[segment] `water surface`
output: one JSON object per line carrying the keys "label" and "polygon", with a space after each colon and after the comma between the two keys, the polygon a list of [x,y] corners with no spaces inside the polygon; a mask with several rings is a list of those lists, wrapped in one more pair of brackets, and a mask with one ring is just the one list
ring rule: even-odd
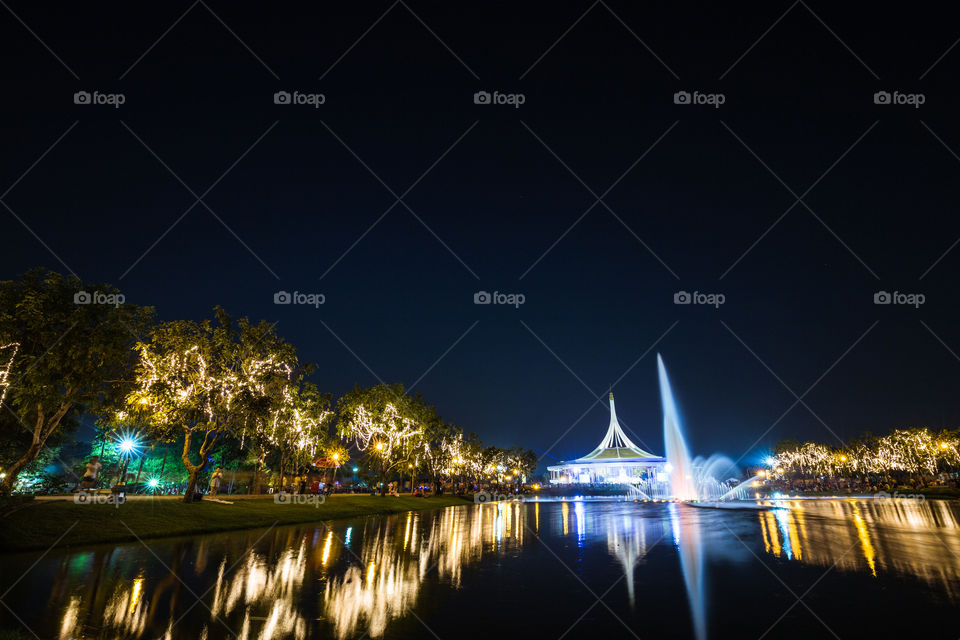
{"label": "water surface", "polygon": [[338,638],[487,638],[504,635],[537,638],[654,638],[757,637],[852,638],[903,634],[907,637],[957,638],[960,597],[960,511],[956,503],[942,501],[792,500],[785,510],[741,511],[698,509],[683,504],[588,501],[498,503],[278,528],[37,553],[0,556],[4,608],[0,608],[0,627],[23,629],[17,617],[41,638]]}

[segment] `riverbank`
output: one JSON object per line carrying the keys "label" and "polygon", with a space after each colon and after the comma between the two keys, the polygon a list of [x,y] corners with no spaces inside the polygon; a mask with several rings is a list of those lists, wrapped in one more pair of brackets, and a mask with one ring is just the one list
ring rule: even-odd
{"label": "riverbank", "polygon": [[387,514],[474,503],[471,496],[445,496],[424,498],[358,495],[335,495],[320,503],[314,496],[287,496],[288,501],[276,502],[273,496],[254,497],[232,500],[232,496],[221,496],[231,505],[207,500],[191,504],[172,499],[131,500],[122,505],[104,504],[78,504],[69,496],[61,500],[39,500],[0,519],[0,552],[45,550],[55,545],[60,547],[107,543],[117,543],[163,537],[200,534],[311,522],[378,514]]}

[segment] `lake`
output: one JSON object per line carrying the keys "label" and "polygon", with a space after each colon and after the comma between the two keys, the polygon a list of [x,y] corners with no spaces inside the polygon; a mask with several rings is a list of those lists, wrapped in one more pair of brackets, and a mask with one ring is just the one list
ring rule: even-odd
{"label": "lake", "polygon": [[2,629],[24,629],[18,619],[42,638],[338,638],[488,638],[506,635],[525,638],[831,638],[892,637],[957,638],[960,634],[960,503],[946,501],[843,499],[786,501],[784,510],[717,510],[681,504],[590,500],[504,502],[185,538],[2,556]]}

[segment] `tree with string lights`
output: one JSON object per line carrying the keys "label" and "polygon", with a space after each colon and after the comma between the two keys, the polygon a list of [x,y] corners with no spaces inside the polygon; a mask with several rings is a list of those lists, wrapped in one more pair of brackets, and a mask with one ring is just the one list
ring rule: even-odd
{"label": "tree with string lights", "polygon": [[0,486],[0,493],[10,493],[21,471],[36,460],[43,449],[59,441],[65,433],[76,427],[82,414],[100,416],[116,410],[129,386],[130,374],[136,360],[131,349],[137,335],[146,332],[152,322],[153,309],[125,303],[122,293],[105,284],[84,283],[74,275],[67,276],[43,269],[34,269],[14,280],[0,282],[0,401],[0,439],[3,443],[4,476]]}
{"label": "tree with string lights", "polygon": [[380,472],[380,485],[383,486],[389,473],[413,463],[417,451],[421,445],[423,427],[415,418],[414,401],[406,395],[402,384],[381,384],[370,388],[356,388],[345,394],[337,403],[337,431],[341,438],[354,441],[359,449],[371,456]]}
{"label": "tree with string lights", "polygon": [[[188,482],[184,500],[189,503],[194,497],[199,473],[204,471],[217,440],[229,433],[239,437],[245,422],[271,402],[271,394],[283,386],[278,381],[288,380],[297,364],[294,348],[278,336],[266,321],[253,326],[245,317],[235,322],[223,309],[217,307],[214,322],[175,321],[162,324],[153,330],[148,341],[136,344],[139,360],[136,368],[135,387],[127,396],[126,403],[129,411],[138,415],[154,441],[172,442],[181,434],[184,439],[181,461],[188,474]],[[191,457],[191,447],[199,441],[198,462]]]}

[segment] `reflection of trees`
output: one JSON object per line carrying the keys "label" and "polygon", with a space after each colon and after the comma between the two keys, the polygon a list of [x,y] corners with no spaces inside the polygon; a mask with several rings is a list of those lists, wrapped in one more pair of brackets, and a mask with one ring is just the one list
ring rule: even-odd
{"label": "reflection of trees", "polygon": [[479,561],[485,549],[516,548],[522,543],[526,508],[518,503],[496,503],[469,510],[449,508],[435,514],[409,513],[399,518],[379,522],[364,532],[364,543],[359,557],[352,557],[353,563],[341,578],[333,578],[328,582],[324,595],[323,613],[333,624],[336,637],[344,638],[364,630],[373,638],[384,636],[389,621],[403,616],[408,608],[415,606],[422,583],[434,568],[441,580],[459,586],[463,567]]}
{"label": "reflection of trees", "polygon": [[[235,612],[243,610],[243,620],[239,635],[240,640],[251,638],[291,637],[301,639],[306,637],[306,622],[298,609],[299,596],[304,578],[308,551],[306,539],[302,539],[299,545],[287,547],[274,561],[269,562],[265,556],[251,551],[230,571],[226,556],[220,563],[213,589],[213,601],[210,607],[212,618],[228,618]],[[262,622],[259,633],[251,637],[253,622]],[[251,613],[262,613],[263,606],[270,606],[265,616],[255,616]]]}
{"label": "reflection of trees", "polygon": [[913,576],[945,591],[952,600],[960,597],[960,556],[951,550],[960,549],[960,528],[955,508],[947,501],[924,501],[890,499],[881,501],[871,500],[792,501],[789,510],[758,511],[765,550],[774,555],[822,566],[833,566],[850,571],[866,571],[877,577],[880,573],[895,573]]}

